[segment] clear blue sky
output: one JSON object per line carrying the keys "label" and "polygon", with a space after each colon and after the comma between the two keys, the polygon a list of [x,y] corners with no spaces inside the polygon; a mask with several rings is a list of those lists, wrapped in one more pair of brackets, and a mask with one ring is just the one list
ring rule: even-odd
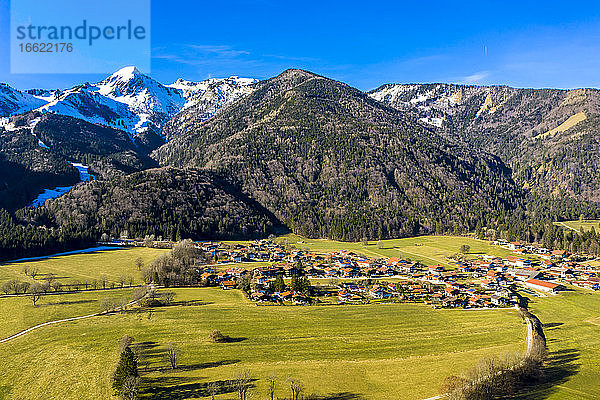
{"label": "clear blue sky", "polygon": [[[167,84],[180,77],[191,80],[234,75],[263,79],[273,76],[290,67],[308,69],[367,91],[387,82],[449,82],[483,84],[503,84],[520,87],[600,87],[600,4],[596,1],[481,1],[470,3],[455,1],[306,1],[296,2],[270,1],[199,1],[153,0],[151,37],[152,57],[152,77]],[[29,75],[9,74],[9,1],[0,0],[0,80],[19,88],[62,88],[86,81],[99,81],[105,75]]]}

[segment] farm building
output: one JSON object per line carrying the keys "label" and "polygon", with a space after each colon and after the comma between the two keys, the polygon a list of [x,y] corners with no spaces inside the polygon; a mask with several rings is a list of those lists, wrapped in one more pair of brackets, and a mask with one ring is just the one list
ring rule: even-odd
{"label": "farm building", "polygon": [[537,290],[554,293],[565,288],[562,285],[546,281],[535,279],[528,279],[524,284],[530,288]]}

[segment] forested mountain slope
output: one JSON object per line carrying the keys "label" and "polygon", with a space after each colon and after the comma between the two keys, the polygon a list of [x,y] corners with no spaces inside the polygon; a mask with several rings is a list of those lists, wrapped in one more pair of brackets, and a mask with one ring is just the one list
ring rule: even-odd
{"label": "forested mountain slope", "polygon": [[363,237],[393,237],[435,232],[464,231],[475,226],[479,222],[511,208],[521,195],[511,180],[510,172],[498,158],[444,138],[408,114],[399,112],[344,84],[301,70],[287,70],[279,76],[256,84],[254,92],[222,110],[209,120],[202,123],[201,111],[189,106],[179,124],[166,124],[164,135],[175,138],[154,152],[153,156],[163,165],[203,168],[230,177],[244,193],[255,199],[295,232],[310,236],[328,237],[355,241]]}
{"label": "forested mountain slope", "polygon": [[556,89],[519,89],[502,86],[474,86],[439,84],[388,84],[370,92],[370,96],[399,110],[417,114],[422,121],[436,126],[445,135],[459,139],[470,145],[498,155],[512,168],[515,182],[537,196],[600,201],[600,136],[600,91],[593,89],[564,90]]}
{"label": "forested mountain slope", "polygon": [[160,236],[170,240],[178,240],[182,238],[204,239],[223,238],[244,238],[268,235],[281,226],[277,219],[255,202],[236,192],[226,180],[210,172],[188,169],[161,168],[151,169],[106,181],[95,181],[80,185],[58,199],[49,202],[42,208],[21,212],[22,219],[35,225],[60,226],[71,226],[78,230],[94,232],[98,237],[104,233],[117,238],[125,231],[129,237],[143,238],[148,235]]}

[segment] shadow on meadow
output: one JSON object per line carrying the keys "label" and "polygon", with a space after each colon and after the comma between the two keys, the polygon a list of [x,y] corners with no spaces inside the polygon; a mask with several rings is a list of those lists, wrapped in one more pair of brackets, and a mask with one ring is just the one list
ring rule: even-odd
{"label": "shadow on meadow", "polygon": [[552,330],[556,329],[561,326],[565,324],[561,322],[557,322],[559,323],[547,323],[543,324],[543,327],[545,331],[548,330]]}
{"label": "shadow on meadow", "polygon": [[[140,393],[140,399],[181,400],[191,398],[209,397],[214,391],[214,395],[233,393],[235,392],[234,384],[234,380],[225,380],[209,382],[197,382],[199,378],[177,377],[160,377],[156,378],[142,378]],[[254,387],[252,383],[249,386]],[[255,379],[250,381],[256,381]]]}
{"label": "shadow on meadow", "polygon": [[40,307],[49,306],[61,305],[65,305],[84,304],[95,303],[99,300],[93,299],[89,299],[87,300],[65,300],[56,302],[40,303],[39,305]]}
{"label": "shadow on meadow", "polygon": [[191,306],[201,306],[214,304],[214,302],[199,300],[184,300],[182,301],[174,301],[167,305],[166,306],[166,307],[171,306],[182,306],[186,307]]}
{"label": "shadow on meadow", "polygon": [[558,390],[556,386],[567,382],[570,378],[578,373],[580,366],[578,362],[579,358],[579,350],[571,348],[567,348],[549,353],[546,363],[542,370],[542,375],[537,382],[525,387],[520,394],[509,398],[516,400],[538,400],[547,398]]}
{"label": "shadow on meadow", "polygon": [[365,398],[359,394],[347,392],[342,392],[338,393],[332,393],[325,395],[314,395],[306,397],[307,400],[365,400]]}
{"label": "shadow on meadow", "polygon": [[140,374],[144,375],[153,372],[189,371],[211,368],[238,363],[241,360],[235,359],[223,360],[212,362],[208,362],[189,364],[180,364],[174,369],[171,368],[167,360],[167,348],[156,342],[152,341],[133,343],[131,347],[138,358],[138,366]]}

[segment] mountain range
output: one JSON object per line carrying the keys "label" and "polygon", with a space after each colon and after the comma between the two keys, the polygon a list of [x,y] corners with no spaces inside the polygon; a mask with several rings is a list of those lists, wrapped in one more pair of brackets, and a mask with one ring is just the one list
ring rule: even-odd
{"label": "mountain range", "polygon": [[170,85],[164,85],[144,74],[134,67],[125,67],[99,82],[93,84],[85,83],[69,89],[52,91],[33,89],[24,92],[3,84],[0,88],[0,117],[7,117],[34,110],[44,113],[48,112],[77,118],[92,123],[126,131],[133,136],[149,131],[159,134],[165,123],[183,109],[193,104],[201,104],[204,110],[205,118],[208,118],[224,105],[249,92],[248,86],[257,81],[254,79],[233,77],[222,79],[210,79],[200,82],[191,82],[180,79]]}
{"label": "mountain range", "polygon": [[[80,180],[73,163],[85,163],[97,181],[78,184],[69,194],[47,202],[43,207],[19,210],[16,222],[29,226],[64,227],[118,236],[123,230],[136,237],[152,234],[175,238],[183,235],[196,238],[253,236],[288,230],[309,236],[352,240],[434,233],[458,233],[494,226],[504,229],[508,217],[534,215],[532,203],[569,201],[569,210],[565,205],[553,206],[553,219],[596,205],[600,198],[599,92],[594,89],[562,90],[440,84],[388,84],[366,93],[339,82],[307,71],[291,69],[267,80],[234,77],[193,82],[180,79],[166,86],[132,67],[125,67],[98,83],[86,83],[66,90],[18,89],[0,85],[0,207],[13,212],[32,203],[38,194],[53,186],[72,186]],[[141,210],[152,217],[152,222],[143,222]],[[234,225],[234,220],[247,225],[247,230]],[[138,211],[130,199],[137,199]]]}
{"label": "mountain range", "polygon": [[417,85],[387,84],[368,93],[371,97],[401,111],[415,113],[421,122],[435,126],[441,134],[461,141],[469,145],[498,155],[512,169],[515,180],[521,187],[539,196],[564,197],[582,200],[600,201],[600,93],[597,89],[562,90],[558,89],[520,89],[503,86],[476,86],[441,84],[423,84]]}

